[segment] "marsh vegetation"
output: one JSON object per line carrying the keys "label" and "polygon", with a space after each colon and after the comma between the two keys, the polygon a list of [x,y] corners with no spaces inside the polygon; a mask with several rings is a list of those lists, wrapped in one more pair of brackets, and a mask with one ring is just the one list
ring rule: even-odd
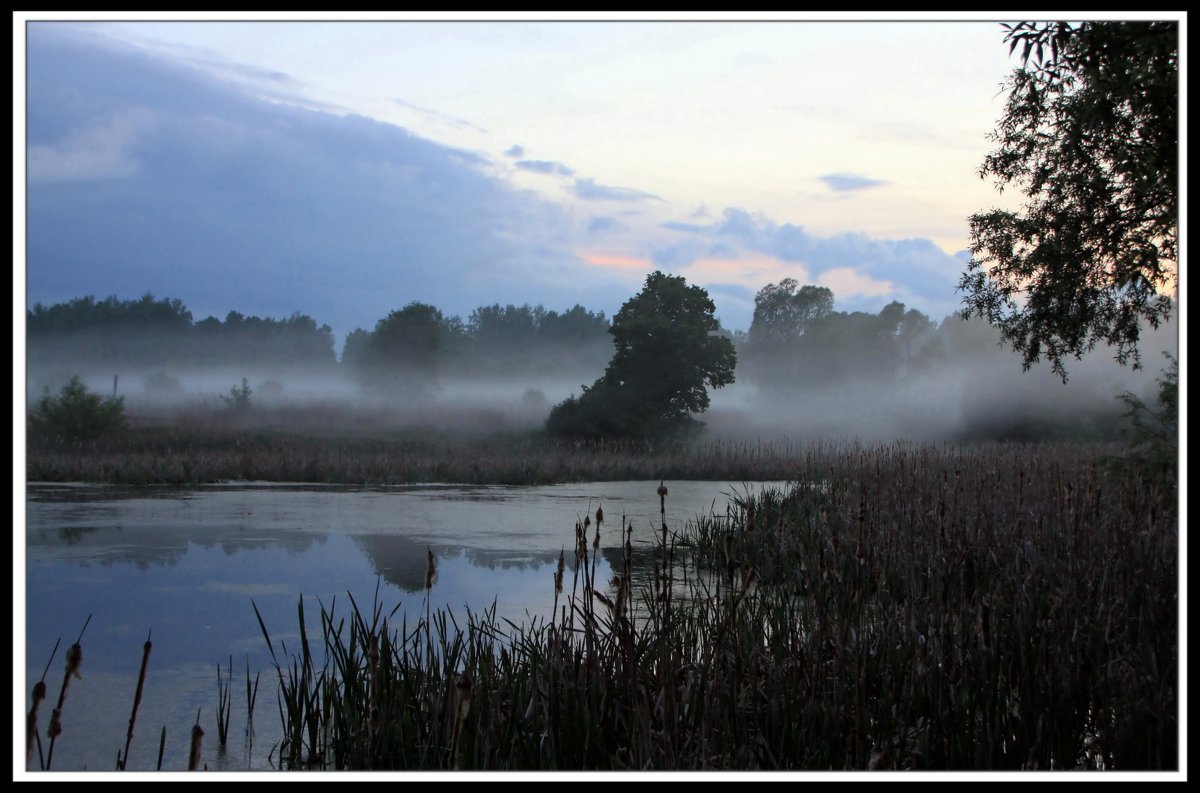
{"label": "marsh vegetation", "polygon": [[397,612],[393,603],[341,599],[298,613],[300,628],[259,620],[275,661],[262,683],[278,697],[282,739],[273,755],[284,769],[992,769],[1170,769],[1178,766],[1178,520],[1173,489],[1150,480],[1117,479],[1093,447],[1008,445],[966,450],[917,445],[840,445],[798,454],[789,489],[743,497],[724,515],[708,515],[681,527],[654,526],[655,550],[635,565],[628,525],[613,515],[589,513],[573,528],[564,525],[562,560],[544,584],[552,609],[527,621],[507,618],[484,606],[466,610],[436,607],[429,598],[438,563],[431,553],[420,608]]}
{"label": "marsh vegetation", "polygon": [[746,499],[729,517],[704,519],[676,533],[663,526],[659,565],[641,586],[634,585],[628,546],[612,581],[594,577],[595,555],[603,542],[622,548],[625,528],[586,520],[554,578],[556,608],[547,619],[517,625],[484,609],[463,614],[435,611],[396,623],[383,603],[331,605],[320,614],[321,629],[289,656],[262,630],[275,656],[285,731],[285,767],[337,769],[1073,769],[1155,769],[1177,767],[1177,539],[1174,513],[1167,492],[1106,479],[1095,458],[1069,450],[948,453],[931,448],[849,448],[808,458],[791,490]]}

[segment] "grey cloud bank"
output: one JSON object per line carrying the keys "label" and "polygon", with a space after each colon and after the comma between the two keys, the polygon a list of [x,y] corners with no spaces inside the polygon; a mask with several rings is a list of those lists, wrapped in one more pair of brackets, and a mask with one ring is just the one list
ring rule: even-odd
{"label": "grey cloud bank", "polygon": [[814,281],[833,270],[847,269],[889,285],[886,295],[856,297],[836,292],[839,310],[877,310],[892,299],[898,300],[940,319],[958,308],[959,301],[954,292],[956,281],[964,266],[964,256],[947,254],[928,239],[881,240],[850,232],[825,237],[812,234],[801,226],[788,223],[780,224],[764,216],[738,208],[728,208],[718,221],[707,225],[679,222],[664,223],[662,227],[686,236],[654,251],[655,261],[664,265],[682,266],[701,257],[733,258],[739,249],[753,251],[803,266]]}
{"label": "grey cloud bank", "polygon": [[[939,318],[958,307],[953,290],[963,263],[926,240],[876,240],[854,232],[824,237],[734,206],[713,220],[707,211],[638,231],[639,220],[620,210],[671,209],[654,193],[577,178],[567,183],[568,198],[558,203],[504,183],[488,157],[419,138],[401,127],[336,112],[305,98],[291,102],[281,89],[295,84],[285,73],[230,64],[196,64],[100,40],[67,25],[35,23],[27,27],[27,302],[57,303],[85,295],[135,298],[145,293],[181,299],[199,317],[231,311],[282,318],[298,310],[332,326],[339,337],[417,299],[463,317],[480,305],[538,303],[561,310],[577,303],[611,314],[633,294],[645,273],[587,265],[576,251],[619,234],[627,252],[671,271],[703,258],[734,259],[752,252],[803,266],[813,279],[841,267],[876,280],[888,293],[858,296],[836,290],[839,310],[876,310],[893,298]],[[708,283],[726,327],[748,329],[754,292],[773,278],[734,291]],[[525,159],[526,148],[516,143],[503,153],[518,170],[573,178],[573,170],[561,162]],[[864,187],[875,180],[835,173]],[[233,72],[243,79],[233,83],[216,76]]]}
{"label": "grey cloud bank", "polygon": [[134,297],[144,293],[181,298],[199,316],[232,310],[279,317],[299,310],[330,324],[339,335],[374,322],[412,300],[422,300],[455,314],[496,302],[541,302],[560,309],[581,301],[609,311],[628,295],[577,259],[556,229],[567,226],[558,207],[511,188],[491,175],[486,158],[416,137],[401,128],[354,115],[340,116],[257,99],[245,88],[221,82],[191,68],[129,48],[105,46],[62,26],[33,24],[28,31],[27,168],[27,299],[50,304],[83,295]]}

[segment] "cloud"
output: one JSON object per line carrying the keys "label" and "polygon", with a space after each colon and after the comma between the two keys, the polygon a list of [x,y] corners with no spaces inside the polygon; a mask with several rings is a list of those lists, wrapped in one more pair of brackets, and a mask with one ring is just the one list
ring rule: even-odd
{"label": "cloud", "polygon": [[287,73],[276,70],[266,69],[252,64],[217,61],[205,61],[219,70],[225,70],[242,78],[290,87],[299,87],[300,83]]}
{"label": "cloud", "polygon": [[54,143],[29,145],[27,153],[27,180],[34,184],[122,178],[133,175],[138,169],[138,164],[130,151],[141,131],[149,128],[153,123],[153,114],[143,108],[134,108],[97,119],[91,123],[72,130]]}
{"label": "cloud", "polygon": [[671,230],[689,233],[700,233],[709,230],[710,226],[672,221],[660,223],[660,227]]}
{"label": "cloud", "polygon": [[504,155],[514,159],[518,159],[524,156],[526,150],[521,145],[513,145],[503,153]]}
{"label": "cloud", "polygon": [[661,226],[684,237],[652,249],[655,263],[679,269],[692,266],[702,269],[709,260],[735,260],[741,263],[744,275],[736,280],[756,289],[785,277],[794,277],[802,283],[818,283],[834,289],[839,310],[876,310],[892,298],[939,318],[957,309],[960,300],[953,291],[964,266],[961,253],[949,255],[928,239],[876,239],[854,232],[823,236],[812,234],[802,226],[774,221],[764,215],[730,207],[711,225],[670,221]]}
{"label": "cloud", "polygon": [[522,170],[538,173],[556,175],[569,176],[573,176],[575,172],[573,170],[561,163],[549,161],[531,160],[521,160],[515,163],[515,167]]}
{"label": "cloud", "polygon": [[630,188],[604,186],[596,183],[591,179],[576,179],[573,191],[577,197],[586,200],[624,201],[654,200],[661,201],[660,197],[652,194]]}
{"label": "cloud", "polygon": [[881,297],[890,295],[895,291],[895,287],[892,283],[885,281],[878,281],[851,268],[834,268],[823,272],[818,280],[818,285],[830,288],[836,296],[843,298],[872,297]]}
{"label": "cloud", "polygon": [[472,123],[466,120],[449,115],[436,110],[422,107],[411,103],[401,99],[394,99],[395,104],[414,111],[421,114],[430,119],[443,122],[455,127],[470,129],[486,134],[487,130]]}
{"label": "cloud", "polygon": [[493,177],[483,157],[417,137],[402,128],[358,116],[326,113],[264,100],[203,71],[159,55],[58,34],[53,26],[35,25],[28,30],[26,295],[29,302],[50,304],[85,295],[135,298],[145,293],[181,299],[197,317],[233,311],[278,317],[302,310],[341,334],[373,323],[412,300],[431,302],[449,314],[466,315],[475,307],[496,302],[530,303],[565,308],[579,301],[579,289],[612,302],[588,307],[611,311],[627,293],[623,281],[579,260],[569,235],[580,226],[565,209]]}
{"label": "cloud", "polygon": [[824,182],[830,189],[840,192],[854,191],[876,187],[888,184],[885,181],[852,174],[837,173],[819,177],[820,181]]}
{"label": "cloud", "polygon": [[644,258],[622,254],[611,254],[599,252],[581,252],[580,257],[589,264],[599,267],[608,267],[637,269],[649,272],[653,269],[652,263]]}
{"label": "cloud", "polygon": [[620,231],[626,229],[627,226],[611,216],[594,216],[588,222],[587,229],[589,233],[596,234]]}

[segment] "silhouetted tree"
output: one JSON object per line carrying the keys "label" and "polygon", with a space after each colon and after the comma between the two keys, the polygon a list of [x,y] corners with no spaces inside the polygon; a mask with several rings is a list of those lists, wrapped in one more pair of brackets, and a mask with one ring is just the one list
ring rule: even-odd
{"label": "silhouetted tree", "polygon": [[1021,211],[994,210],[970,216],[972,259],[958,286],[965,293],[963,317],[978,315],[999,328],[1006,342],[1021,353],[1026,370],[1045,355],[1058,375],[1066,380],[1065,357],[1079,357],[1099,343],[1115,346],[1117,361],[1139,367],[1138,342],[1144,323],[1156,327],[1170,316],[1172,305],[1165,291],[1177,287],[1178,179],[1178,22],[1063,22],[1006,24],[1010,52],[1022,47],[1022,66],[1009,77],[1007,106],[993,137],[1000,147],[985,158],[980,177],[993,177],[999,187],[1017,186],[1027,198]]}
{"label": "silhouetted tree", "polygon": [[359,366],[362,361],[371,337],[371,333],[363,329],[359,328],[348,334],[343,344],[343,349],[340,362],[344,368],[353,369]]}
{"label": "silhouetted tree", "polygon": [[795,279],[787,278],[776,284],[769,284],[757,293],[755,299],[755,308],[750,331],[750,344],[766,348],[777,347],[791,342],[800,337],[809,323],[829,315],[833,310],[834,294],[829,288],[812,285],[799,286]]}
{"label": "silhouetted tree", "polygon": [[429,304],[412,302],[378,322],[357,361],[364,382],[368,387],[412,392],[423,391],[435,386],[439,367],[446,355],[460,345],[464,332],[462,324],[457,318],[446,318],[439,309]]}
{"label": "silhouetted tree", "polygon": [[719,388],[733,382],[736,354],[730,340],[722,334],[713,303],[703,288],[687,285],[684,278],[656,272],[648,276],[642,291],[625,303],[614,318],[611,329],[616,351],[603,376],[577,398],[573,397],[553,408],[546,425],[551,434],[590,437],[660,437],[679,433],[698,426],[692,415],[706,411],[710,404],[707,388]]}

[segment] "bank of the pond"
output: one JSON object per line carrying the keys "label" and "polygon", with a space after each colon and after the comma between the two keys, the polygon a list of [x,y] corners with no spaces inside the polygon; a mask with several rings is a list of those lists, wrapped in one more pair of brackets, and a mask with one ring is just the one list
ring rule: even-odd
{"label": "bank of the pond", "polygon": [[228,430],[206,433],[154,430],[72,445],[32,443],[25,456],[28,481],[128,484],[190,484],[247,480],[369,485],[387,485],[438,482],[481,484],[535,485],[574,482],[661,479],[721,481],[789,480],[809,456],[822,454],[833,445],[778,441],[699,440],[691,443],[657,445],[611,442],[556,442],[540,436],[418,435],[391,437],[319,437],[267,431],[243,432]]}

